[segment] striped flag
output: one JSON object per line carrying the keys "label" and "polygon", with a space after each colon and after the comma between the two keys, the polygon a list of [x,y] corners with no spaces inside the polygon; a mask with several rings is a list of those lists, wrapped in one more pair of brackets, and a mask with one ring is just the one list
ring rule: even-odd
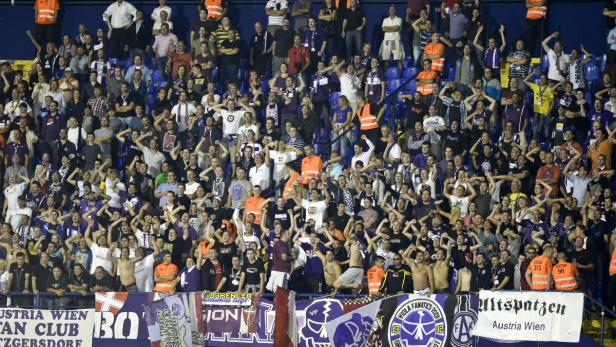
{"label": "striped flag", "polygon": [[298,347],[298,327],[295,309],[295,292],[279,287],[276,290],[274,300],[275,310],[274,333],[274,342],[273,347]]}

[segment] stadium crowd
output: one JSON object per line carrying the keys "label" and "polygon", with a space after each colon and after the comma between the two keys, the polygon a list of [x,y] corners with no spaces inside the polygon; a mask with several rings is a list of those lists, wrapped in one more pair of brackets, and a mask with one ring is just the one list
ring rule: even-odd
{"label": "stadium crowd", "polygon": [[[25,308],[33,304],[29,293],[51,293],[42,299],[43,306],[86,305],[95,291],[161,292],[194,291],[263,293],[284,285],[301,293],[461,293],[488,290],[582,290],[615,305],[616,281],[614,163],[616,79],[609,71],[616,48],[616,28],[608,32],[606,65],[582,47],[562,47],[558,32],[543,35],[543,22],[549,7],[547,0],[526,0],[527,33],[509,33],[502,24],[490,32],[477,0],[445,0],[439,5],[426,0],[409,0],[405,14],[385,5],[380,47],[365,42],[366,16],[358,0],[325,0],[320,7],[308,0],[269,0],[263,9],[268,21],[254,23],[254,33],[240,33],[227,15],[228,5],[225,0],[205,0],[189,33],[174,32],[173,6],[164,0],[149,14],[122,0],[112,2],[102,16],[105,26],[93,30],[82,24],[56,44],[58,0],[37,0],[35,7],[35,28],[26,34],[38,53],[29,74],[2,63],[0,79],[0,139],[4,191],[0,243],[0,302]],[[614,28],[616,1],[608,0],[603,13]],[[508,47],[507,35],[524,37]],[[531,57],[544,57],[531,67]]]}

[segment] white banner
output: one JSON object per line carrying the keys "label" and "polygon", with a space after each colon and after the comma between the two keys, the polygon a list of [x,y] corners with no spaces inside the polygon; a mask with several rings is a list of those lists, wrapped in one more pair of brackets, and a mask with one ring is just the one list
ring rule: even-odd
{"label": "white banner", "polygon": [[485,337],[495,339],[513,341],[528,341],[579,342],[582,322],[584,298],[583,293],[549,292],[526,291],[520,292],[503,292],[479,291],[479,302],[478,317],[474,331],[475,336]]}
{"label": "white banner", "polygon": [[57,347],[91,347],[94,323],[94,309],[82,310],[43,310],[31,309],[1,308],[0,313],[0,346],[34,346]]}

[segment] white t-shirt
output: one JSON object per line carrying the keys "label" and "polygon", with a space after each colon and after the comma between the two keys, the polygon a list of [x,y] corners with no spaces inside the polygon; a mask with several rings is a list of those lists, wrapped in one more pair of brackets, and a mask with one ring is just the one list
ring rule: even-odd
{"label": "white t-shirt", "polygon": [[350,103],[355,103],[357,95],[358,88],[361,86],[361,82],[357,76],[352,76],[347,73],[343,73],[339,76],[340,88],[340,94],[346,96]]}
{"label": "white t-shirt", "polygon": [[140,292],[152,292],[154,287],[153,272],[154,258],[152,254],[150,254],[142,259],[142,260],[135,263],[134,274],[136,282],[137,290]]}
{"label": "white t-shirt", "polygon": [[185,103],[179,103],[172,107],[171,113],[174,117],[177,124],[178,124],[178,128],[180,132],[186,130],[188,126],[188,119],[191,114],[195,114],[197,110],[192,103],[187,102]]}
{"label": "white t-shirt", "polygon": [[123,182],[118,182],[114,185],[116,185],[117,191],[113,190],[113,185],[110,179],[107,178],[105,182],[105,194],[110,197],[109,206],[117,209],[122,207],[121,200],[120,191],[127,191],[125,186]]}
{"label": "white t-shirt", "polygon": [[460,208],[461,216],[464,217],[466,216],[468,212],[468,208],[470,201],[469,197],[462,197],[462,198],[451,195],[449,199],[450,201],[450,205],[451,207],[456,206]]}
{"label": "white t-shirt", "polygon": [[[394,18],[388,17],[383,20],[382,27],[390,27],[397,26],[401,28],[402,28],[402,21],[400,17],[396,16]],[[399,41],[401,38],[399,30],[398,32],[385,32],[384,35],[384,41]]]}
{"label": "white t-shirt", "polygon": [[269,188],[270,182],[270,171],[268,166],[263,163],[260,167],[254,166],[250,168],[249,175],[250,181],[253,186],[259,185],[262,190]]}
{"label": "white t-shirt", "polygon": [[[564,81],[565,77],[561,74],[556,64],[557,56],[554,50],[550,49],[547,54],[549,63],[548,76],[549,79],[557,81]],[[568,55],[563,52],[559,60],[560,70],[562,71],[566,71],[570,60]]]}
{"label": "white t-shirt", "polygon": [[92,261],[90,270],[90,274],[94,274],[95,270],[98,266],[102,266],[107,272],[111,274],[112,269],[112,265],[111,261],[107,259],[108,251],[109,253],[109,248],[105,247],[100,247],[97,243],[92,243],[90,248],[92,255]]}
{"label": "white t-shirt", "polygon": [[274,180],[279,181],[285,179],[289,176],[287,168],[285,164],[297,159],[297,153],[292,151],[288,151],[282,152],[273,150],[269,152],[270,157],[273,161],[274,165],[274,169],[273,176]]}
{"label": "white t-shirt", "polygon": [[324,218],[325,211],[327,210],[327,205],[325,201],[318,201],[316,202],[303,199],[301,205],[306,211],[306,222],[310,219],[314,219],[316,223],[315,224],[315,229],[318,229],[322,227],[322,223]]}
{"label": "white t-shirt", "polygon": [[223,122],[223,135],[226,136],[233,135],[237,135],[239,127],[242,121],[244,110],[240,110],[232,111],[222,109],[220,112]]}
{"label": "white t-shirt", "polygon": [[152,177],[156,177],[160,171],[162,163],[166,160],[164,156],[160,151],[154,153],[147,147],[143,147],[142,151],[144,156],[144,160],[148,167],[148,172]]}
{"label": "white t-shirt", "polygon": [[18,210],[19,208],[17,200],[20,195],[22,195],[25,190],[26,186],[23,182],[12,186],[7,186],[4,190],[4,195],[8,205],[7,215],[14,211]]}
{"label": "white t-shirt", "polygon": [[[288,5],[287,0],[269,0],[266,5],[266,9],[282,10],[288,8]],[[281,26],[283,21],[284,16],[268,16],[268,25],[272,25]]]}
{"label": "white t-shirt", "polygon": [[194,181],[192,183],[188,183],[188,181],[185,185],[185,194],[190,195],[192,195],[196,193],[197,189],[200,185],[198,182]]}

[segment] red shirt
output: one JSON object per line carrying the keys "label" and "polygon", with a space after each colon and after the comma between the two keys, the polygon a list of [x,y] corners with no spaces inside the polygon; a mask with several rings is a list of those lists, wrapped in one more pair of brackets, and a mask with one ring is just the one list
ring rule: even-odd
{"label": "red shirt", "polygon": [[[273,248],[272,271],[274,271],[290,273],[291,269],[291,256],[288,244],[283,241],[279,240],[275,242]],[[288,260],[284,261],[282,258],[282,254],[286,254]]]}
{"label": "red shirt", "polygon": [[189,53],[173,53],[172,58],[171,56],[172,68],[172,75],[173,77],[177,77],[177,73],[180,65],[185,65],[186,69],[186,75],[190,74],[191,68],[192,59],[192,55]]}
{"label": "red shirt", "polygon": [[293,74],[297,74],[299,71],[295,65],[299,65],[300,68],[303,67],[310,56],[309,50],[303,46],[298,47],[293,47],[289,49],[288,54],[289,62],[288,69],[289,73]]}

